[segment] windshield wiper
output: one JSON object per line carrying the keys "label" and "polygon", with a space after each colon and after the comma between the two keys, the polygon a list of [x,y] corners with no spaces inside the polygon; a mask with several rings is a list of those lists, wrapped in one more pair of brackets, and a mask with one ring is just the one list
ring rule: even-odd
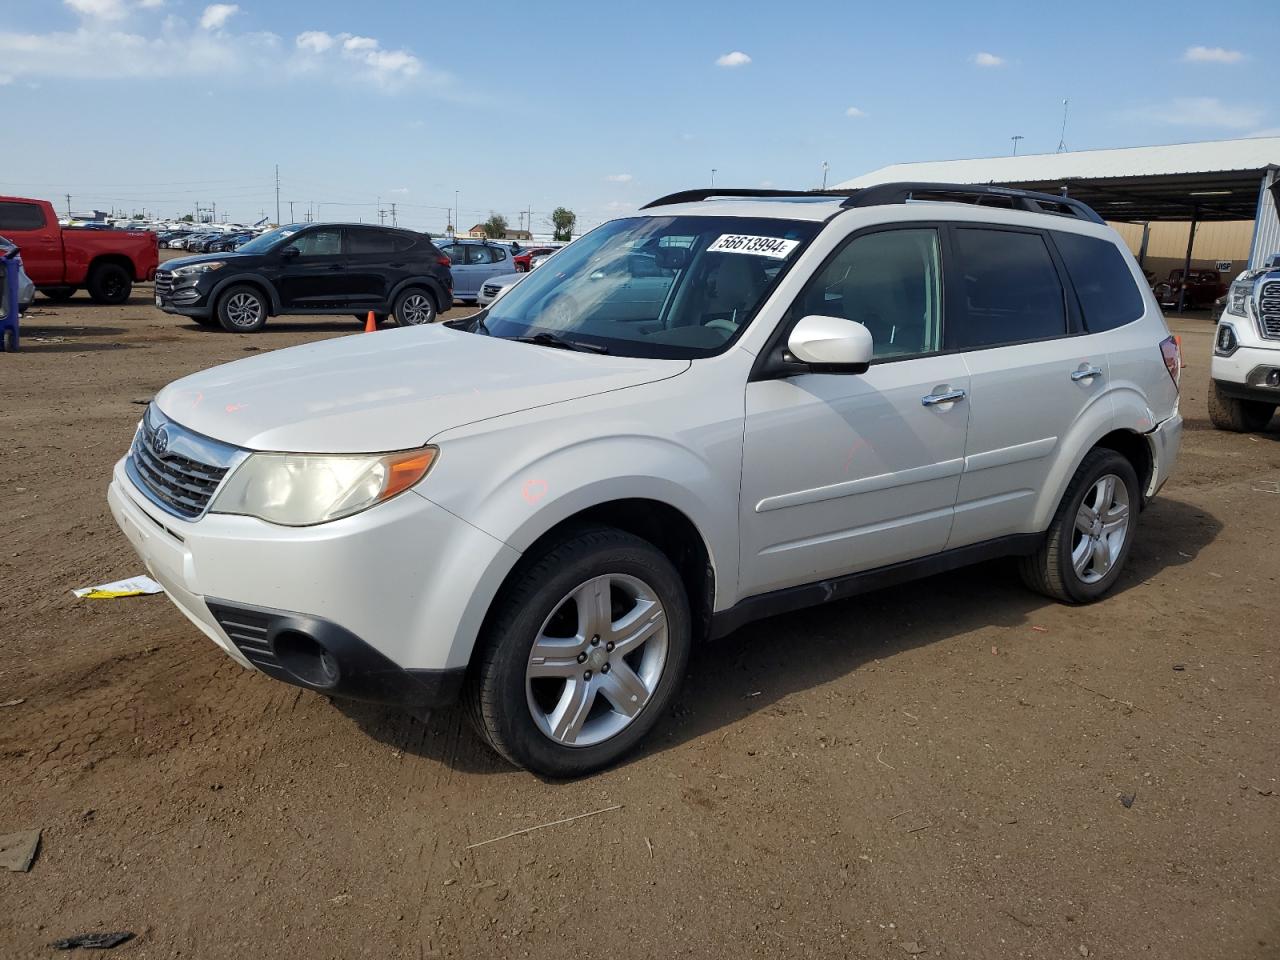
{"label": "windshield wiper", "polygon": [[520,342],[532,343],[548,347],[600,354],[606,354],[610,351],[604,346],[568,340],[550,332],[540,332],[531,336],[516,337],[510,338]]}

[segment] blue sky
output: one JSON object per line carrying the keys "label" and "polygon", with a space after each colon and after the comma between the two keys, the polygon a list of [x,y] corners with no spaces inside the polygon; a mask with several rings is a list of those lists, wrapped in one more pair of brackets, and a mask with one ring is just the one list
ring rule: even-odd
{"label": "blue sky", "polygon": [[1275,2],[1239,2],[1221,10],[1200,3],[1035,5],[1018,3],[645,2],[489,2],[484,4],[315,0],[5,0],[0,26],[0,102],[9,125],[0,192],[58,199],[70,191],[75,209],[112,206],[176,215],[212,201],[241,222],[274,215],[273,165],[280,164],[284,219],[315,202],[323,219],[377,219],[377,205],[396,202],[401,224],[439,231],[458,190],[464,227],[497,210],[517,226],[519,211],[531,206],[536,231],[556,205],[570,206],[591,226],[672,190],[707,184],[715,167],[717,185],[813,187],[827,160],[832,184],[891,162],[1007,154],[1017,133],[1020,153],[1052,152],[1058,144],[1064,98],[1071,99],[1066,144],[1084,149],[1280,133],[1280,62],[1272,55],[1280,14]]}

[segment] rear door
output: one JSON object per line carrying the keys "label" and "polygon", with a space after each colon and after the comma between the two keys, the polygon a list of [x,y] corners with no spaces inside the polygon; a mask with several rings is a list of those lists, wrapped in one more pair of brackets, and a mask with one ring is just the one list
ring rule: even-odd
{"label": "rear door", "polygon": [[37,286],[51,286],[63,283],[65,277],[63,253],[59,225],[55,222],[49,222],[44,205],[28,201],[7,200],[0,202],[0,232],[19,248],[25,272]]}
{"label": "rear door", "polygon": [[[294,311],[338,309],[348,305],[350,294],[346,272],[346,258],[343,252],[343,230],[339,227],[314,227],[300,232],[294,236],[281,252],[278,288],[281,301],[285,309]],[[285,250],[296,249],[297,255],[285,256]]]}
{"label": "rear door", "polygon": [[387,302],[393,282],[392,275],[404,276],[404,258],[397,256],[397,233],[371,228],[346,227],[347,277],[349,302],[355,307],[370,309]]}
{"label": "rear door", "polygon": [[948,263],[948,348],[961,353],[971,380],[968,440],[949,548],[1018,533],[1032,532],[1034,509],[1056,451],[1086,410],[1096,403],[1109,403],[1105,389],[1109,363],[1103,337],[1083,332],[1077,304],[1054,246],[1044,231],[1006,226],[955,224],[950,229],[952,257]]}
{"label": "rear door", "polygon": [[482,246],[478,244],[469,244],[457,243],[443,249],[451,261],[451,268],[454,284],[454,297],[461,299],[476,299],[485,275],[482,270],[488,265],[488,258],[484,254]]}

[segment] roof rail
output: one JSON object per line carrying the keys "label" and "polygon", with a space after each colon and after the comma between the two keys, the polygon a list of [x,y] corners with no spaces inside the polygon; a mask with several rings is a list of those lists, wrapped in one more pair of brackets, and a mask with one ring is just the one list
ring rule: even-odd
{"label": "roof rail", "polygon": [[1073,217],[1097,223],[1105,222],[1099,214],[1086,204],[1065,195],[1054,195],[989,184],[979,185],[940,183],[892,182],[858,189],[838,190],[793,190],[738,188],[701,188],[682,191],[664,196],[645,205],[641,209],[672,204],[695,202],[717,197],[734,198],[764,198],[829,197],[842,200],[842,207],[848,208],[930,201],[961,202]]}

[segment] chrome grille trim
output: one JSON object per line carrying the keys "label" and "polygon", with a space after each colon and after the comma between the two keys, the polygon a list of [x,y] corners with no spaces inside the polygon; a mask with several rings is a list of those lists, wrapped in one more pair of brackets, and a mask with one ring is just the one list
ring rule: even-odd
{"label": "chrome grille trim", "polygon": [[[149,500],[167,513],[186,520],[197,520],[205,514],[218,488],[230,470],[248,456],[248,452],[195,433],[168,418],[152,403],[143,416],[125,464],[126,472],[137,489]],[[166,442],[162,451],[157,444],[157,436],[163,427]]]}
{"label": "chrome grille trim", "polygon": [[1280,279],[1267,279],[1259,285],[1257,296],[1259,331],[1262,337],[1273,340],[1280,340]]}
{"label": "chrome grille trim", "polygon": [[172,292],[174,285],[174,278],[172,272],[160,270],[156,272],[154,280],[154,288],[157,295],[166,297]]}

